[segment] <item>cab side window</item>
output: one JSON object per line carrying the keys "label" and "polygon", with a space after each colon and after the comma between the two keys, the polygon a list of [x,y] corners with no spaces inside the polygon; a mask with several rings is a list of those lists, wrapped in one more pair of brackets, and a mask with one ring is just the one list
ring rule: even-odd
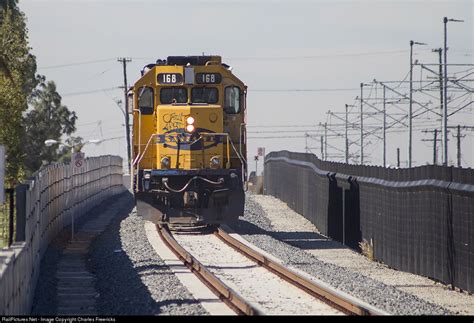
{"label": "cab side window", "polygon": [[236,86],[230,86],[225,88],[225,94],[224,111],[229,114],[236,114],[240,112],[240,88]]}
{"label": "cab side window", "polygon": [[139,95],[138,100],[138,105],[142,115],[152,115],[154,111],[154,92],[152,88],[148,87],[143,87],[139,89],[138,94]]}

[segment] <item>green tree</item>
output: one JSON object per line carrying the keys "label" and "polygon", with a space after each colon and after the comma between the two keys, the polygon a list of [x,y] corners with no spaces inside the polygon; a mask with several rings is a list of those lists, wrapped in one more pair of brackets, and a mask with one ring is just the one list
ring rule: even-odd
{"label": "green tree", "polygon": [[28,108],[27,98],[39,82],[39,78],[35,76],[36,70],[36,57],[30,53],[31,49],[28,45],[27,29],[24,15],[17,6],[17,0],[0,0],[0,143],[6,146],[7,153],[6,168],[6,177],[7,185],[14,186],[24,175],[23,163],[25,156],[22,144],[22,137],[24,139],[23,114]]}
{"label": "green tree", "polygon": [[69,155],[68,149],[58,149],[58,145],[53,145],[48,147],[43,143],[48,139],[60,140],[63,134],[69,136],[76,130],[75,125],[77,118],[76,114],[61,103],[61,97],[57,92],[55,83],[51,81],[46,82],[41,82],[30,101],[31,108],[25,116],[25,125],[26,133],[24,145],[28,157],[25,161],[27,173],[31,174],[40,168],[42,164],[63,159],[64,155]]}

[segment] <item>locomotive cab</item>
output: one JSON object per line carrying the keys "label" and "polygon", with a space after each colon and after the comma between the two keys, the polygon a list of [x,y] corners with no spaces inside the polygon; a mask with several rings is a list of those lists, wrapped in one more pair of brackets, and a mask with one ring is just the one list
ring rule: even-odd
{"label": "locomotive cab", "polygon": [[234,220],[243,215],[245,197],[243,188],[247,170],[246,164],[245,115],[246,87],[230,70],[229,66],[222,64],[220,56],[173,56],[149,65],[142,72],[142,76],[132,87],[133,112],[133,187],[139,215],[156,223],[164,222],[183,225],[218,224]]}

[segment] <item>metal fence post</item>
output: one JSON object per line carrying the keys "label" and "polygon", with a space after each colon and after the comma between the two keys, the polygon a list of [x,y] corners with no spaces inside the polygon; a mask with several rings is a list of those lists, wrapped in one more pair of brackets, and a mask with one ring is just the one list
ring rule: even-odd
{"label": "metal fence post", "polygon": [[13,187],[5,190],[9,195],[9,230],[8,243],[8,247],[12,246],[13,241],[14,229],[14,191]]}
{"label": "metal fence post", "polygon": [[76,192],[75,185],[74,172],[74,168],[71,160],[71,180],[72,186],[71,184],[72,192],[72,199],[71,218],[71,241],[75,240],[74,239],[74,216],[76,204]]}
{"label": "metal fence post", "polygon": [[26,237],[25,233],[26,219],[26,193],[28,188],[28,184],[19,184],[16,188],[16,235],[15,242],[25,241]]}

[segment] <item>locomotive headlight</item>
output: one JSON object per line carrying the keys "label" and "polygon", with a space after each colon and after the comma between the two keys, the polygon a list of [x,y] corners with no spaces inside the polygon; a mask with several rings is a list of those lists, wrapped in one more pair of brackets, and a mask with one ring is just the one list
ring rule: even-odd
{"label": "locomotive headlight", "polygon": [[168,157],[163,157],[161,160],[161,165],[166,168],[168,168],[170,165],[170,158]]}
{"label": "locomotive headlight", "polygon": [[186,120],[186,123],[189,125],[193,125],[195,120],[191,115],[190,118],[189,116]]}
{"label": "locomotive headlight", "polygon": [[210,164],[211,168],[218,168],[220,164],[220,157],[218,156],[213,156],[210,160]]}
{"label": "locomotive headlight", "polygon": [[191,132],[193,132],[195,129],[194,125],[190,124],[189,123],[186,127],[186,131]]}

